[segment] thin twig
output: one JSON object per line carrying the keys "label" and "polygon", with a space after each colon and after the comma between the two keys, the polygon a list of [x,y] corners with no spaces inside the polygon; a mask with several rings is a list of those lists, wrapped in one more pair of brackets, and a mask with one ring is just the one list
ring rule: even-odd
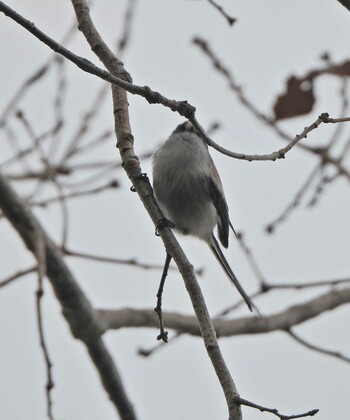
{"label": "thin twig", "polygon": [[[4,125],[8,116],[17,105],[19,102],[25,95],[31,86],[33,85],[39,80],[46,75],[51,65],[54,62],[55,56],[54,53],[49,59],[24,81],[11,100],[7,104],[6,108],[2,113],[0,117],[0,127]],[[63,37],[61,43],[66,44],[76,32],[76,22],[74,22]]]}
{"label": "thin twig", "polygon": [[0,117],[0,127],[4,126],[8,116],[16,106],[20,100],[24,95],[29,88],[44,76],[47,72],[50,66],[50,62],[48,62],[43,65],[37,70],[26,80],[22,84],[12,99],[8,103],[5,109]]}
{"label": "thin twig", "polygon": [[92,102],[92,103],[88,110],[84,113],[82,117],[79,125],[62,156],[60,160],[61,164],[62,162],[66,163],[67,160],[76,153],[76,150],[83,139],[85,134],[87,133],[93,120],[98,116],[98,112],[102,109],[102,104],[105,99],[107,94],[109,90],[109,84],[104,84],[98,91]]}
{"label": "thin twig", "polygon": [[[130,265],[139,268],[147,270],[154,269],[163,269],[163,266],[158,264],[150,264],[138,262],[136,258],[124,259],[100,256],[93,254],[86,253],[75,251],[66,247],[61,250],[65,255],[89,260],[94,261],[108,263],[126,265]],[[175,267],[170,266],[168,269],[175,270]],[[199,274],[201,273],[201,270],[198,270]]]}
{"label": "thin twig", "polygon": [[81,191],[74,192],[68,193],[63,196],[57,196],[41,200],[29,202],[30,206],[46,207],[46,206],[61,200],[62,199],[66,200],[68,199],[80,197],[88,196],[100,193],[109,189],[119,188],[119,183],[117,180],[113,180],[101,186],[94,188]]}
{"label": "thin twig", "polygon": [[[14,131],[13,131],[11,126],[8,121],[5,126],[6,139],[7,139],[10,146],[14,154],[18,157],[16,160],[17,163],[20,163],[22,170],[27,171],[31,171],[31,166],[29,161],[26,155],[25,150],[22,149],[16,136]],[[7,160],[11,162],[11,158]],[[4,168],[4,164],[0,166]]]}
{"label": "thin twig", "polygon": [[74,151],[71,151],[68,157],[69,158],[71,158],[76,155],[79,154],[79,158],[84,152],[89,151],[89,152],[97,146],[99,146],[106,141],[110,139],[113,133],[112,131],[108,129],[109,130],[105,130],[100,134],[94,138],[84,145],[75,147]]}
{"label": "thin twig", "polygon": [[309,288],[312,288],[328,286],[334,286],[344,284],[346,284],[350,282],[350,278],[344,278],[340,279],[326,280],[321,281],[293,283],[278,283],[280,284],[274,283],[276,284],[266,283],[265,285],[265,289],[268,290],[297,289],[298,290]]}
{"label": "thin twig", "polygon": [[51,166],[51,171],[48,171],[47,168],[42,168],[35,170],[25,172],[11,173],[6,173],[7,178],[14,181],[25,181],[39,179],[37,180],[45,181],[49,180],[53,173],[58,176],[58,175],[69,176],[74,170],[71,168],[59,166]]}
{"label": "thin twig", "polygon": [[347,363],[350,363],[350,357],[345,356],[343,355],[339,352],[328,350],[315,345],[307,341],[299,336],[294,332],[290,329],[288,331],[287,329],[287,334],[300,344],[309,349],[319,353],[324,354],[328,356],[334,357]]}
{"label": "thin twig", "polygon": [[56,173],[53,168],[43,149],[40,139],[35,133],[33,128],[29,121],[24,114],[23,111],[18,111],[16,115],[22,123],[28,134],[32,142],[32,146],[37,149],[38,155],[41,161],[44,165],[48,174],[49,174],[48,180],[51,181],[57,190],[58,194],[57,198],[60,204],[62,217],[62,236],[61,243],[63,247],[67,243],[68,231],[69,216],[67,204],[65,198],[64,192],[61,184],[57,178]]}
{"label": "thin twig", "polygon": [[[61,56],[55,56],[55,63],[57,63],[57,83],[56,94],[53,103],[54,112],[55,120],[55,126],[63,126],[63,102],[64,102],[67,85],[65,70],[65,62]],[[60,142],[60,130],[53,133],[48,154],[50,156],[50,160],[53,161],[58,149]]]}
{"label": "thin twig", "polygon": [[[230,89],[234,92],[241,103],[253,116],[273,130],[279,137],[286,141],[290,142],[292,137],[292,136],[282,130],[275,120],[262,112],[256,107],[252,101],[248,99],[244,93],[242,87],[235,81],[231,72],[224,65],[214,53],[207,42],[203,38],[195,37],[192,40],[193,44],[199,47],[211,61],[214,67],[227,81]],[[306,150],[309,150],[309,146],[299,143],[298,146]]]}
{"label": "thin twig", "polygon": [[[15,155],[1,163],[0,167],[3,169],[8,166],[10,165],[18,162],[18,160],[22,159],[26,156],[34,152],[36,152],[36,147],[31,146],[31,147],[26,148],[16,153]],[[55,133],[62,129],[64,123],[60,122],[56,125],[55,125],[51,128],[42,134],[38,136],[39,141],[42,143],[46,140],[50,138],[51,136],[55,135]],[[8,125],[8,121],[5,127],[7,128],[9,124]]]}
{"label": "thin twig", "polygon": [[237,20],[237,19],[227,14],[224,9],[213,0],[208,0],[209,4],[211,4],[215,9],[219,11],[219,12],[227,21],[230,26],[232,26]]}
{"label": "thin twig", "polygon": [[251,250],[246,243],[244,236],[242,232],[237,232],[236,236],[238,240],[239,245],[243,251],[256,277],[260,283],[260,285],[262,285],[266,283],[266,281],[261,269],[258,264]]}
{"label": "thin twig", "polygon": [[306,138],[307,134],[316,128],[323,122],[324,118],[328,117],[328,113],[321,114],[317,120],[298,135],[285,147],[275,152],[263,155],[251,155],[232,152],[220,146],[207,136],[205,132],[194,116],[195,108],[185,101],[180,101],[170,100],[159,93],[153,91],[148,87],[144,87],[138,86],[117,77],[106,71],[99,68],[88,60],[78,56],[56,42],[34,26],[34,24],[25,19],[0,1],[0,11],[2,11],[8,16],[14,20],[55,51],[61,54],[78,66],[82,70],[95,75],[129,92],[143,97],[150,103],[160,103],[165,106],[185,117],[191,121],[201,137],[211,146],[220,152],[228,156],[243,160],[252,161],[256,160],[259,161],[282,159],[301,139]]}
{"label": "thin twig", "polygon": [[[337,127],[331,139],[320,155],[320,160],[298,190],[293,199],[285,208],[278,217],[266,226],[266,231],[269,233],[273,233],[276,227],[287,219],[291,214],[300,204],[303,197],[309,189],[317,175],[321,173],[325,165],[330,162],[324,157],[329,156],[329,151],[338,141],[344,126],[340,124]],[[340,115],[344,115],[348,108],[348,101],[346,93],[347,83],[346,79],[344,78],[340,89],[341,105]],[[334,164],[338,174],[340,174],[341,159],[339,162]],[[316,197],[315,196],[310,200],[309,205],[315,201]],[[320,188],[320,184],[316,189],[316,195]],[[324,122],[328,121],[327,117]]]}
{"label": "thin twig", "polygon": [[16,280],[26,275],[34,272],[38,269],[36,265],[24,270],[21,270],[4,279],[3,278],[0,282],[0,288],[6,286]]}
{"label": "thin twig", "polygon": [[120,187],[120,182],[114,177],[115,171],[115,167],[111,166],[107,166],[102,168],[94,173],[88,175],[82,179],[78,181],[72,182],[62,181],[62,185],[67,189],[72,190],[72,189],[77,192],[81,192],[83,187],[90,187],[90,191],[94,189],[93,185],[107,178],[105,182],[110,188],[115,188]]}
{"label": "thin twig", "polygon": [[52,408],[52,396],[51,392],[54,386],[52,371],[52,364],[47,345],[45,336],[43,323],[42,302],[43,294],[44,296],[43,282],[46,275],[46,256],[44,240],[38,227],[36,231],[36,248],[35,252],[38,263],[37,269],[38,277],[38,285],[36,293],[36,310],[40,344],[43,353],[46,369],[47,380],[45,388],[46,392],[47,408],[47,415],[50,420],[54,420]]}
{"label": "thin twig", "polygon": [[281,420],[289,420],[302,418],[309,417],[316,415],[319,411],[319,409],[314,409],[307,412],[301,414],[291,415],[286,415],[282,414],[276,409],[270,408],[260,405],[254,403],[245,399],[241,398],[239,398],[239,402],[243,405],[249,407],[257,409],[262,412],[268,412],[275,415],[276,416]]}
{"label": "thin twig", "polygon": [[[341,175],[339,169],[335,168],[336,172],[331,178],[325,174],[327,162],[322,159],[320,164],[321,166],[323,175],[316,186],[314,193],[307,205],[311,207],[315,206],[318,202],[321,195],[325,190],[326,185],[338,178],[339,175]],[[347,94],[347,79],[345,76],[342,80],[340,91],[341,104],[341,108],[340,115],[343,116],[347,113],[348,109],[349,102]],[[331,140],[325,149],[326,152],[330,152],[331,147],[334,151],[334,147],[339,141],[344,128],[344,124],[338,124]],[[347,148],[345,144],[344,152],[339,154],[339,163],[344,162],[347,151],[346,150]]]}
{"label": "thin twig", "polygon": [[167,251],[166,254],[166,258],[158,290],[156,295],[157,299],[157,303],[155,308],[154,309],[154,310],[157,314],[159,322],[159,326],[160,332],[158,336],[157,335],[157,340],[159,341],[161,340],[166,343],[168,342],[168,333],[169,332],[164,329],[163,317],[162,306],[162,298],[164,289],[165,281],[167,276],[170,263],[172,259],[172,257]]}
{"label": "thin twig", "polygon": [[124,18],[124,22],[122,34],[118,42],[117,49],[117,55],[118,57],[122,57],[124,52],[127,47],[130,40],[131,34],[132,24],[135,13],[136,8],[137,0],[128,0],[128,4],[125,13]]}
{"label": "thin twig", "polygon": [[277,217],[265,227],[266,231],[269,233],[273,233],[278,225],[285,221],[295,208],[299,206],[302,199],[304,195],[310,186],[320,170],[320,166],[321,165],[317,164],[305,180],[297,192],[292,200],[285,208],[278,217]]}
{"label": "thin twig", "polygon": [[338,118],[331,118],[329,117],[323,122],[328,123],[335,123],[350,122],[350,117]]}
{"label": "thin twig", "polygon": [[188,118],[196,129],[199,135],[205,140],[207,144],[215,149],[221,153],[227,156],[242,160],[253,161],[274,161],[278,159],[284,159],[286,154],[297,144],[303,139],[306,138],[309,133],[314,130],[328,118],[328,113],[322,113],[313,123],[306,127],[304,129],[301,133],[297,135],[284,147],[276,151],[269,154],[259,155],[250,155],[241,153],[233,152],[223,147],[216,143],[210,138],[208,136],[198,122],[195,117]]}
{"label": "thin twig", "polygon": [[[88,60],[73,53],[55,41],[37,28],[36,28],[34,24],[20,15],[1,1],[0,2],[0,11],[26,29],[42,42],[48,46],[54,51],[60,54],[78,66],[82,70],[94,75],[127,91],[132,94],[138,95],[144,97],[149,103],[154,104],[160,103],[183,116],[189,118],[193,116],[195,112],[195,108],[186,101],[179,101],[171,100],[165,97],[158,92],[153,91],[147,86],[140,86],[133,84],[98,67]],[[124,69],[124,77],[127,77],[131,80]]]}

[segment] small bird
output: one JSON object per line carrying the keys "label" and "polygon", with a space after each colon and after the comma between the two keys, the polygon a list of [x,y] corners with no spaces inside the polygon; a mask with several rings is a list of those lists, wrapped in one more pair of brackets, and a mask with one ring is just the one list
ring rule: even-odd
{"label": "small bird", "polygon": [[173,132],[168,139],[153,156],[153,181],[154,195],[165,218],[172,222],[184,235],[192,235],[205,241],[208,245],[225,272],[237,289],[251,311],[256,308],[252,301],[243,288],[236,277],[223,254],[218,242],[215,237],[213,231],[217,224],[218,236],[222,245],[227,249],[230,226],[234,230],[229,218],[228,208],[219,174],[209,153],[207,144],[198,135],[190,122],[186,122],[179,125]]}

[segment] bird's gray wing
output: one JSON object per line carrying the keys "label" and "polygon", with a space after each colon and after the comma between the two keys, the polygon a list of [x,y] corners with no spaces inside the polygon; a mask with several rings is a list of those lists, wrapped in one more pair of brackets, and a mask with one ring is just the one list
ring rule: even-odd
{"label": "bird's gray wing", "polygon": [[226,201],[219,176],[217,173],[215,166],[214,167],[217,177],[212,177],[208,178],[208,187],[210,196],[213,203],[217,211],[218,215],[218,234],[221,244],[226,248],[228,247],[229,229],[230,223],[228,211],[228,207]]}

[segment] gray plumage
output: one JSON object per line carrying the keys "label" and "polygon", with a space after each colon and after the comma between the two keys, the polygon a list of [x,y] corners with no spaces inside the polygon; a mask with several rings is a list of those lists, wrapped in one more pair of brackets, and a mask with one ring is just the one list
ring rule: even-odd
{"label": "gray plumage", "polygon": [[207,242],[211,250],[230,279],[236,287],[252,312],[255,307],[251,300],[244,290],[227,262],[213,233],[216,225],[218,229],[218,234],[221,244],[226,248],[228,247],[229,229],[231,225],[226,201],[221,181],[218,173],[209,153],[207,145],[196,133],[191,123],[187,122],[178,126],[167,140],[153,156],[153,182],[154,194],[164,216],[185,234],[193,235]]}

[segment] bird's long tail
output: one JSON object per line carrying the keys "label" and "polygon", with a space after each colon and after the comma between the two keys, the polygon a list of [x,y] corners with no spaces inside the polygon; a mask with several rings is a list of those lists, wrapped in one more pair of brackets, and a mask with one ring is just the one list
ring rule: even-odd
{"label": "bird's long tail", "polygon": [[251,311],[255,310],[258,314],[260,313],[258,309],[254,304],[241,285],[228,263],[216,239],[212,233],[210,239],[209,246],[215,256],[225,272],[229,278],[233,283]]}

